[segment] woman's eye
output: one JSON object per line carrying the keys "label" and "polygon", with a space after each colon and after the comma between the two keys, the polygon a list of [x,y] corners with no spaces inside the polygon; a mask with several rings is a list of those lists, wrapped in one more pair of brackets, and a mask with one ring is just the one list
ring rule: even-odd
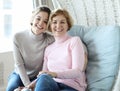
{"label": "woman's eye", "polygon": [[52,22],[52,24],[56,24],[58,22]]}
{"label": "woman's eye", "polygon": [[61,24],[64,24],[66,22],[61,22]]}
{"label": "woman's eye", "polygon": [[47,24],[48,22],[49,21],[45,21],[43,22]]}
{"label": "woman's eye", "polygon": [[36,19],[40,21],[40,18],[36,18]]}

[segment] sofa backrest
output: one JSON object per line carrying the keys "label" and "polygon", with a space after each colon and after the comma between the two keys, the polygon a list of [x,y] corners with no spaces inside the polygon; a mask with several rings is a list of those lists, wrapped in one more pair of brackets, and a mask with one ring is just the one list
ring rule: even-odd
{"label": "sofa backrest", "polygon": [[115,78],[118,72],[120,60],[120,27],[118,26],[107,26],[91,27],[87,27],[76,25],[74,25],[70,31],[68,33],[73,36],[79,36],[85,45],[86,45],[88,53],[88,62],[86,72],[88,87],[89,90],[92,91],[94,91],[89,89],[101,89],[103,91],[111,91],[113,85],[115,80]]}

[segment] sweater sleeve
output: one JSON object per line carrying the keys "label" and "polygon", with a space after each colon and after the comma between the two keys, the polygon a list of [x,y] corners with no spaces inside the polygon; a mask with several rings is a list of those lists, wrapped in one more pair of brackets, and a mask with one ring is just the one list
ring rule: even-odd
{"label": "sweater sleeve", "polygon": [[21,53],[19,48],[19,44],[16,37],[18,36],[15,36],[14,39],[13,43],[14,49],[14,53],[13,51],[14,56],[15,66],[18,73],[19,74],[22,81],[25,86],[27,86],[30,82],[29,78],[25,70],[24,63]]}
{"label": "sweater sleeve", "polygon": [[72,60],[72,65],[71,69],[68,69],[64,71],[58,72],[57,73],[57,78],[63,78],[67,79],[72,78],[76,78],[83,74],[84,70],[84,66],[85,62],[84,59],[85,61],[84,56],[85,56],[84,53],[83,45],[79,37],[75,37],[73,38],[72,38],[70,46],[71,54],[72,58],[71,56]]}
{"label": "sweater sleeve", "polygon": [[44,71],[48,71],[47,64],[47,60],[48,62],[46,55],[46,51],[45,49],[44,58],[43,66],[42,70]]}

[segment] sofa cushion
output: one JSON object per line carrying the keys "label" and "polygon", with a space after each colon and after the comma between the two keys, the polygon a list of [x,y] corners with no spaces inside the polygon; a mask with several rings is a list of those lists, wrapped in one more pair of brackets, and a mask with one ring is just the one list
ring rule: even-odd
{"label": "sofa cushion", "polygon": [[[112,88],[115,78],[116,74],[117,75],[119,64],[120,58],[119,60],[120,48],[120,31],[118,26],[107,26],[89,27],[85,28],[85,27],[77,25],[76,25],[71,28],[71,29],[68,33],[73,36],[75,35],[80,37],[82,41],[83,41],[87,48],[88,54],[88,62],[86,70],[86,73],[88,85],[88,89],[93,89],[93,88],[98,89],[103,89],[107,91],[110,91],[111,87]],[[91,91],[93,90],[89,90]]]}

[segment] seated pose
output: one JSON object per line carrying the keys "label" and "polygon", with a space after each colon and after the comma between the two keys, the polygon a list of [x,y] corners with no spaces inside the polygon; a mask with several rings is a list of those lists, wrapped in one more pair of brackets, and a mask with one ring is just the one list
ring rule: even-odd
{"label": "seated pose", "polygon": [[72,20],[69,14],[66,10],[62,9],[58,9],[52,13],[50,18],[50,22],[49,29],[52,33],[55,39],[55,42],[54,42],[45,49],[44,59],[43,70],[39,72],[39,74],[37,80],[34,82],[38,82],[35,84],[31,84],[31,86],[36,85],[37,85],[37,88],[33,89],[36,91],[85,91],[87,86],[86,81],[85,69],[84,68],[86,62],[85,61],[85,55],[83,45],[79,37],[75,36],[76,37],[72,37],[66,32],[71,28],[72,24]]}
{"label": "seated pose", "polygon": [[14,40],[14,53],[15,69],[13,73],[9,76],[8,84],[6,90],[7,91],[15,91],[13,90],[19,87],[21,88],[25,86],[25,87],[29,87],[29,86],[31,82],[32,81],[37,78],[37,76],[40,70],[42,70],[43,61],[44,57],[44,51],[46,47],[54,41],[54,37],[49,34],[46,32],[45,31],[47,30],[47,26],[49,18],[49,16],[51,12],[49,8],[45,6],[41,6],[43,7],[39,7],[33,11],[30,24],[31,24],[31,28],[27,30],[20,32],[16,34],[15,33]]}

